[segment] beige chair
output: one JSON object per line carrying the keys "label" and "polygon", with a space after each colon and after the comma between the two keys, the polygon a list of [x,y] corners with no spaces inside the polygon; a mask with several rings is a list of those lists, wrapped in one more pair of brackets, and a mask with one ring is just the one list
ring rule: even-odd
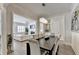
{"label": "beige chair", "polygon": [[[37,40],[27,40],[26,45],[26,55],[40,55],[40,49],[39,44]],[[29,48],[28,46],[29,44]]]}

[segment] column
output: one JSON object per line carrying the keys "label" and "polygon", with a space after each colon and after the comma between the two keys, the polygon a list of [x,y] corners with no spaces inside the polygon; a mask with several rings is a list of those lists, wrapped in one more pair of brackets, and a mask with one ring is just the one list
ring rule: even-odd
{"label": "column", "polygon": [[11,34],[12,36],[12,30],[13,20],[12,16],[13,18],[12,13],[12,12],[8,4],[3,4],[1,10],[2,8],[1,15],[1,24],[2,22],[1,26],[2,28],[1,27],[2,31],[1,46],[1,53],[2,55],[6,55],[7,53],[7,44],[8,38],[8,34]]}
{"label": "column", "polygon": [[40,23],[38,18],[36,21],[36,33],[39,37],[40,27]]}

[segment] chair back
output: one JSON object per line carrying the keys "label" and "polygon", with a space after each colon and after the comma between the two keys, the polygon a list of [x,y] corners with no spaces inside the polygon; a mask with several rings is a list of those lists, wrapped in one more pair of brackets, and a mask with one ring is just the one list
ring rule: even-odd
{"label": "chair back", "polygon": [[40,55],[40,49],[38,41],[28,41],[26,44],[27,47],[26,48],[27,50],[26,51],[27,55]]}

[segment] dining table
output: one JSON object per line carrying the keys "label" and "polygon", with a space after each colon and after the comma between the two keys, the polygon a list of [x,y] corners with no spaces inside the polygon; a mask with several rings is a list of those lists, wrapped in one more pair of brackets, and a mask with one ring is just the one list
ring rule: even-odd
{"label": "dining table", "polygon": [[[44,37],[38,39],[39,42],[40,49],[44,51],[47,51],[49,55],[52,55],[53,52],[52,52],[54,49],[59,39],[57,36],[51,37],[51,36],[44,36]],[[47,38],[47,39],[46,38]],[[45,40],[46,39],[46,40]]]}

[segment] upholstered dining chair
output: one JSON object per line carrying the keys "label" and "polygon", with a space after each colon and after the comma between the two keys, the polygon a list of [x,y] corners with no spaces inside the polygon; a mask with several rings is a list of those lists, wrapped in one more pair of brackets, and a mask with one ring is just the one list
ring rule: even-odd
{"label": "upholstered dining chair", "polygon": [[27,40],[26,45],[26,55],[40,55],[40,49],[39,44],[37,40]]}

